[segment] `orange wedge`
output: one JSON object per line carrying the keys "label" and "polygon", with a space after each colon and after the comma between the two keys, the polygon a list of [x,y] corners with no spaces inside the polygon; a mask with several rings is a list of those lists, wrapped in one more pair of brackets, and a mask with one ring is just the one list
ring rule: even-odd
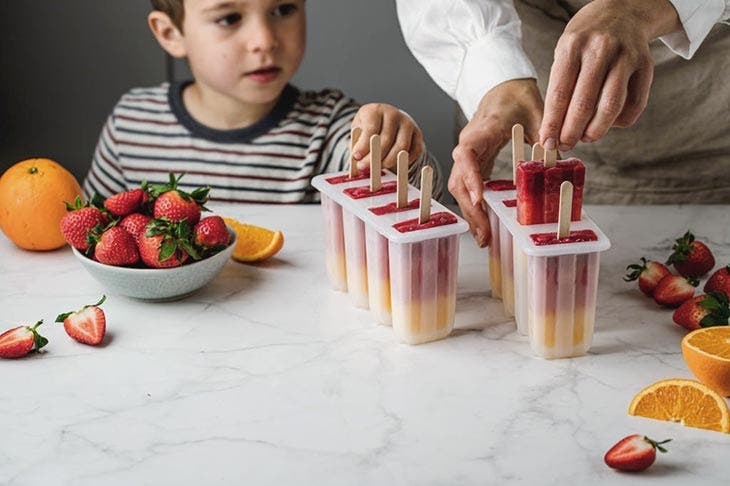
{"label": "orange wedge", "polygon": [[686,363],[692,373],[702,382],[724,396],[730,396],[730,326],[720,326],[697,329],[686,335],[681,342],[682,352]]}
{"label": "orange wedge", "polygon": [[629,407],[628,414],[660,420],[676,422],[686,426],[730,433],[730,411],[726,402],[718,393],[700,382],[684,379],[670,379],[657,382],[641,390],[633,399]]}
{"label": "orange wedge", "polygon": [[238,261],[245,262],[256,262],[264,260],[273,256],[283,247],[284,241],[283,235],[281,231],[274,231],[264,228],[239,222],[231,218],[224,218],[224,221],[234,230],[237,236],[236,244],[232,254],[232,258]]}

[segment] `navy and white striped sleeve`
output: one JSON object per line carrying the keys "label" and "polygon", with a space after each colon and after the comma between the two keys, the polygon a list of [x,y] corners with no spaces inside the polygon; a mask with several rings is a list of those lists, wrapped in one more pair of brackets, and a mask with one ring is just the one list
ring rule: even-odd
{"label": "navy and white striped sleeve", "polygon": [[84,181],[83,188],[85,196],[89,199],[96,193],[103,197],[107,197],[113,194],[127,190],[122,168],[119,163],[119,159],[116,142],[114,113],[112,113],[108,118],[101,132],[93,157],[91,166]]}
{"label": "navy and white striped sleeve", "polygon": [[334,105],[325,140],[322,147],[322,158],[321,173],[326,173],[343,171],[349,169],[349,156],[350,134],[351,124],[360,106],[352,99],[342,96]]}

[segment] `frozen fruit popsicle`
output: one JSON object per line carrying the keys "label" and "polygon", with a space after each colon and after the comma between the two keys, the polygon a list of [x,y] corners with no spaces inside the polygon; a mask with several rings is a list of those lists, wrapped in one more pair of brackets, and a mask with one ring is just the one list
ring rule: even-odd
{"label": "frozen fruit popsicle", "polygon": [[520,224],[529,225],[557,222],[559,198],[559,189],[562,182],[567,181],[571,182],[574,186],[572,212],[572,220],[580,220],[582,208],[582,199],[585,174],[585,168],[580,160],[573,158],[565,160],[557,161],[554,167],[548,167],[546,163],[539,161],[532,161],[519,164],[516,170],[517,202],[517,219]]}
{"label": "frozen fruit popsicle", "polygon": [[[456,275],[458,264],[458,233],[442,237],[434,237],[410,243],[399,243],[389,240],[390,278],[392,305],[392,323],[394,331],[400,340],[409,344],[417,344],[444,338],[452,332],[455,313],[456,287]],[[457,219],[453,214],[445,212],[430,214],[432,174],[431,167],[423,167],[421,181],[421,205],[418,218],[402,221],[392,226],[399,233],[423,232],[457,223]]]}
{"label": "frozen fruit popsicle", "polygon": [[501,292],[503,305],[506,315],[511,316],[515,316],[514,273],[513,237],[506,227],[504,223],[500,221],[499,228],[499,244],[501,256]]}
{"label": "frozen fruit popsicle", "polygon": [[491,236],[490,243],[488,248],[489,258],[489,274],[491,293],[492,297],[498,299],[502,299],[502,254],[500,246],[502,238],[500,232],[501,231],[499,219],[496,213],[489,206],[487,212],[490,226]]}
{"label": "frozen fruit popsicle", "polygon": [[585,354],[591,345],[594,326],[597,294],[600,246],[590,247],[599,241],[599,237],[593,229],[570,230],[572,187],[571,182],[562,182],[561,191],[558,230],[540,233],[530,233],[527,245],[531,248],[540,248],[542,253],[533,251],[527,257],[527,300],[528,334],[532,350],[536,355],[546,358],[564,358]]}
{"label": "frozen fruit popsicle", "polygon": [[[373,225],[366,225],[366,242],[369,308],[380,324],[388,325],[392,324],[391,309],[391,296],[389,266],[389,247],[387,238],[380,234]],[[397,157],[397,196],[396,201],[384,205],[368,208],[371,213],[378,216],[384,216],[418,208],[421,202],[418,198],[408,201],[408,152],[400,151]]]}
{"label": "frozen fruit popsicle", "polygon": [[324,221],[325,257],[327,274],[332,287],[336,290],[341,291],[347,291],[346,261],[345,254],[342,207],[323,193],[321,196],[321,203],[323,211]]}

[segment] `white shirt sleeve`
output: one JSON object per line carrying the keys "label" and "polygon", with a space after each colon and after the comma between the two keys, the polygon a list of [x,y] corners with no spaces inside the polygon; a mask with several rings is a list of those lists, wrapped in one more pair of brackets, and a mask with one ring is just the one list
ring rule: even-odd
{"label": "white shirt sleeve", "polygon": [[397,12],[404,38],[412,53],[442,90],[457,101],[468,119],[472,118],[484,94],[493,87],[507,80],[523,78],[536,78],[536,71],[521,46],[521,23],[511,0],[396,0]]}
{"label": "white shirt sleeve", "polygon": [[697,50],[715,24],[730,17],[730,0],[669,0],[677,12],[684,29],[659,38],[674,52],[685,59],[690,59]]}

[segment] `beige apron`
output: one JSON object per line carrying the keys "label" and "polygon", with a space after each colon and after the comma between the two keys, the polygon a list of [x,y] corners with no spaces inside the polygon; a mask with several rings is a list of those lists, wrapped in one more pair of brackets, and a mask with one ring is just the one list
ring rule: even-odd
{"label": "beige apron", "polygon": [[[655,65],[654,79],[647,108],[634,126],[626,129],[614,128],[601,140],[592,144],[579,143],[568,155],[580,158],[587,166],[585,200],[590,203],[641,204],[696,203],[730,203],[730,25],[718,24],[712,30],[692,60],[688,61],[676,55],[658,40],[651,43],[651,50]],[[588,1],[542,0],[517,0],[515,4],[522,21],[523,44],[538,73],[538,85],[544,96],[555,46],[568,21]],[[498,157],[493,177],[508,177],[511,172],[511,150],[507,147]]]}

